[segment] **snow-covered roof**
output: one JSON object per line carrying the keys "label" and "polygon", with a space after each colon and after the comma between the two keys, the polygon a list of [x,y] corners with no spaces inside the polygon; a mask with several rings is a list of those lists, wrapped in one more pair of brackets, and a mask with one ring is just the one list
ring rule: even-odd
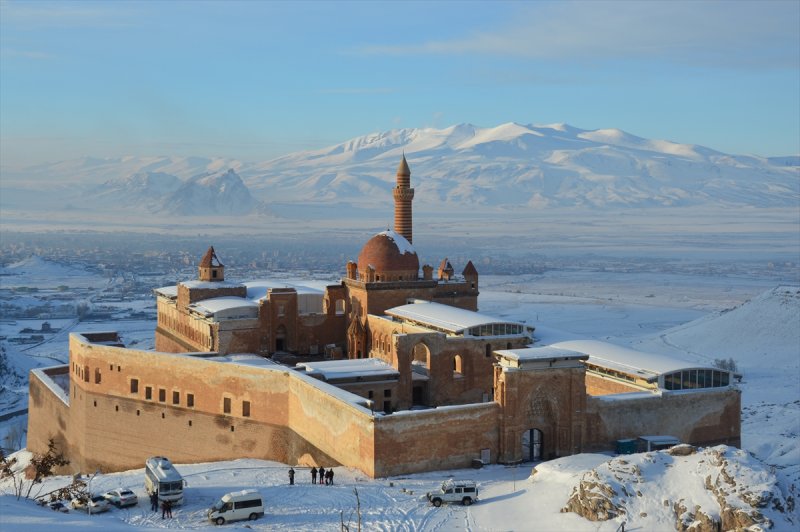
{"label": "snow-covered roof", "polygon": [[434,302],[419,301],[414,303],[391,308],[384,311],[387,315],[419,324],[429,326],[452,333],[463,333],[467,330],[474,327],[499,323],[510,323],[521,326],[519,322],[512,322],[484,314]]}
{"label": "snow-covered roof", "polygon": [[243,283],[247,289],[247,297],[252,300],[257,301],[266,298],[267,294],[270,289],[283,288],[289,288],[293,289],[299,294],[312,294],[321,296],[325,295],[323,291],[313,287],[297,284],[292,284],[284,282],[268,280],[257,280]]}
{"label": "snow-covered roof", "polygon": [[154,291],[158,294],[168,298],[173,299],[177,297],[177,285],[173,285],[171,286],[167,286],[154,289]]}
{"label": "snow-covered roof", "polygon": [[499,350],[495,353],[511,360],[522,361],[527,361],[556,359],[583,359],[588,358],[586,354],[575,351],[557,348],[550,346],[544,347],[530,347],[518,349],[504,350]]}
{"label": "snow-covered roof", "polygon": [[378,235],[383,235],[394,241],[398,249],[401,254],[405,254],[407,253],[412,254],[416,253],[414,249],[412,244],[403,236],[390,229],[386,229],[388,230],[378,233]]}
{"label": "snow-covered roof", "polygon": [[222,311],[237,309],[258,309],[258,304],[248,299],[232,296],[227,296],[202,300],[190,305],[189,308],[205,315],[212,315]]}
{"label": "snow-covered roof", "polygon": [[642,352],[606,342],[594,340],[571,340],[550,345],[555,348],[572,350],[589,355],[588,363],[634,375],[638,375],[650,381],[654,380],[660,375],[686,369],[700,368],[707,369],[716,369],[711,366],[689,362],[663,355]]}
{"label": "snow-covered roof", "polygon": [[395,379],[399,377],[399,373],[395,368],[383,361],[375,358],[367,358],[363,359],[353,359],[317,362],[297,363],[296,368],[304,369],[306,374],[322,377],[326,381],[356,380],[360,377],[367,380],[386,379]]}
{"label": "snow-covered roof", "polygon": [[185,286],[188,288],[203,289],[226,288],[234,288],[243,286],[239,283],[224,281],[206,281],[193,280],[189,281],[183,281],[178,283]]}

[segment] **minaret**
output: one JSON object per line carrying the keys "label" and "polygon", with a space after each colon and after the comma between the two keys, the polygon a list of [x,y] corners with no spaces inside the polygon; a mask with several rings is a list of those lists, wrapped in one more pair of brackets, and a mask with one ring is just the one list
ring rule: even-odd
{"label": "minaret", "polygon": [[412,234],[412,202],[414,195],[414,189],[410,187],[410,172],[404,153],[397,170],[397,176],[396,186],[393,193],[395,202],[395,213],[394,230],[407,239],[409,243],[413,243]]}

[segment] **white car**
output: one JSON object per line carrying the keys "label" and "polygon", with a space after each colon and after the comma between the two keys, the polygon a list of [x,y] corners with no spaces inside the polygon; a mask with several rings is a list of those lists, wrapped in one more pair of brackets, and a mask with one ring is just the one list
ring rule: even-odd
{"label": "white car", "polygon": [[72,499],[70,504],[73,509],[86,511],[88,513],[100,513],[108,511],[110,508],[108,501],[102,496],[94,496],[88,500],[76,498]]}
{"label": "white car", "polygon": [[112,490],[104,494],[105,499],[112,504],[119,508],[138,505],[138,498],[136,494],[128,489],[120,488],[118,489]]}
{"label": "white car", "polygon": [[455,480],[451,479],[444,482],[440,489],[426,494],[427,498],[435,507],[439,507],[444,503],[461,503],[467,507],[478,500],[478,488],[475,482],[470,480]]}

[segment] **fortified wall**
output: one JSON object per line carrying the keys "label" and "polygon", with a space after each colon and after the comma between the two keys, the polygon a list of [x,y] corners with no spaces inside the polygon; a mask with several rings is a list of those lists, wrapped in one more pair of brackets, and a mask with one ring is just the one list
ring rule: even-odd
{"label": "fortified wall", "polygon": [[[467,467],[485,447],[496,453],[496,404],[490,403],[424,411],[410,411],[400,415],[374,414],[365,399],[255,356],[229,362],[213,353],[177,354],[128,349],[114,345],[116,333],[71,334],[69,366],[31,372],[28,449],[34,452],[45,452],[49,438],[55,438],[71,462],[61,473],[99,471],[110,472],[142,467],[148,456],[167,455],[174,463],[193,463],[245,457],[279,461],[290,464],[340,465],[356,468],[373,477],[451,467]],[[482,437],[463,437],[466,424],[478,427]]]}

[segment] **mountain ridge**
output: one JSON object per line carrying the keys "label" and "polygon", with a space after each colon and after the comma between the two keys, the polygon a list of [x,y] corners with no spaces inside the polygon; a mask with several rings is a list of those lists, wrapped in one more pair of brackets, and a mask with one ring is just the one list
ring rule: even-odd
{"label": "mountain ridge", "polygon": [[465,122],[444,128],[404,128],[366,134],[324,148],[291,153],[262,162],[248,163],[233,159],[193,157],[123,157],[115,159],[85,158],[34,167],[21,171],[29,183],[60,177],[84,183],[102,183],[143,172],[167,174],[186,182],[201,174],[234,170],[258,202],[347,204],[366,207],[390,193],[394,185],[394,169],[404,153],[412,170],[412,185],[416,190],[415,207],[451,209],[479,206],[488,209],[511,209],[576,207],[589,209],[688,206],[711,206],[794,207],[800,199],[800,156],[765,157],[729,154],[699,145],[640,137],[615,128],[587,130],[561,123],[538,125],[510,122],[491,127],[480,127]]}

